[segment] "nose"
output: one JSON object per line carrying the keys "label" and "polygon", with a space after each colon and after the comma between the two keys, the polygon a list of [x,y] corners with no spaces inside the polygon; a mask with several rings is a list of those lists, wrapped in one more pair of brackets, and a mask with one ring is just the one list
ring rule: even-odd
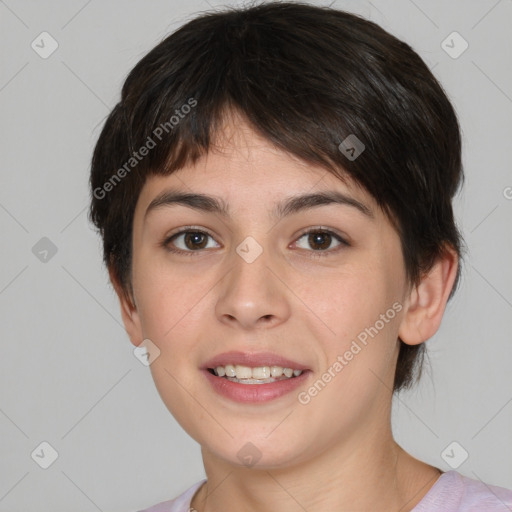
{"label": "nose", "polygon": [[290,314],[290,304],[286,285],[275,264],[273,265],[265,250],[251,263],[234,251],[230,263],[231,269],[220,283],[218,299],[216,305],[216,314],[218,319],[229,326],[237,326],[247,330],[252,330],[264,327],[274,327],[281,324],[287,320]]}

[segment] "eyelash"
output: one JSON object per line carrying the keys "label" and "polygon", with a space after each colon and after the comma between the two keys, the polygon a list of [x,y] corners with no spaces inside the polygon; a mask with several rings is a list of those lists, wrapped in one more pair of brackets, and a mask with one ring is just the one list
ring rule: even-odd
{"label": "eyelash", "polygon": [[[315,227],[305,231],[295,240],[297,241],[309,234],[328,234],[338,241],[340,244],[337,248],[329,250],[308,250],[310,258],[317,258],[326,257],[338,252],[344,247],[351,246],[348,242],[338,234],[331,230],[320,227]],[[214,238],[213,235],[203,229],[198,229],[193,226],[186,226],[184,229],[167,237],[162,241],[161,246],[169,252],[186,256],[193,256],[204,251],[203,249],[183,251],[185,250],[172,248],[169,244],[175,239],[180,236],[187,233],[202,234]]]}

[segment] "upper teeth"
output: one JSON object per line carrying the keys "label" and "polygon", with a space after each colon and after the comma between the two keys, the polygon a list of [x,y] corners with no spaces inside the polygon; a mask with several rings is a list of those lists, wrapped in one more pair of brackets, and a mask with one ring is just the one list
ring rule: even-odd
{"label": "upper teeth", "polygon": [[285,377],[289,378],[293,376],[299,376],[302,372],[302,370],[294,370],[290,368],[285,368],[278,366],[265,366],[252,368],[244,365],[233,365],[229,364],[224,366],[217,366],[215,369],[216,374],[221,377],[225,376],[228,377],[235,377],[238,379],[259,379],[278,378],[284,375]]}

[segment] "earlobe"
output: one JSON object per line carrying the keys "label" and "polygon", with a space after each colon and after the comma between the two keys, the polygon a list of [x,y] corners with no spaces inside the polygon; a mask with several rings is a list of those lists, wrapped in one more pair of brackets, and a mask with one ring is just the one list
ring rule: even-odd
{"label": "earlobe", "polygon": [[124,326],[132,344],[136,346],[140,345],[144,339],[142,332],[139,314],[132,298],[128,296],[128,293],[120,284],[113,270],[109,268],[109,276],[120,303],[121,314]]}
{"label": "earlobe", "polygon": [[440,256],[428,273],[424,275],[418,285],[411,290],[405,313],[400,326],[398,335],[403,342],[410,345],[417,345],[431,338],[437,331],[441,323],[448,299],[456,278],[459,263],[457,253],[451,248],[446,248],[444,254]]}

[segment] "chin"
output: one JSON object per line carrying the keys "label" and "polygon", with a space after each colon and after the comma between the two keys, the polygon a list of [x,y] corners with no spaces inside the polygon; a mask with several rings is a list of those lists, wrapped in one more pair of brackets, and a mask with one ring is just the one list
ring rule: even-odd
{"label": "chin", "polygon": [[[298,463],[300,458],[299,455],[305,447],[293,446],[285,446],[271,436],[267,439],[260,440],[256,437],[246,436],[244,437],[237,437],[224,444],[215,443],[215,446],[207,447],[205,451],[215,457],[223,460],[228,464],[234,466],[240,469],[244,468],[254,470],[270,470],[281,469],[292,466]],[[308,458],[304,454],[303,459]]]}

